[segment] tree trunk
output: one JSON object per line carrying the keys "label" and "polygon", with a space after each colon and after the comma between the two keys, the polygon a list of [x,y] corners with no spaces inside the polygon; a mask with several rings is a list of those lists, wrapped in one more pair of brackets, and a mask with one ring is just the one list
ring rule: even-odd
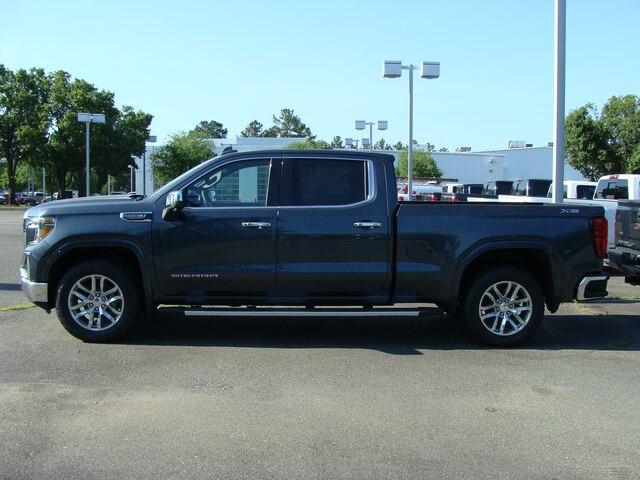
{"label": "tree trunk", "polygon": [[55,177],[58,188],[58,199],[64,199],[64,193],[66,189],[66,181],[67,173],[65,169],[56,168],[54,172]]}

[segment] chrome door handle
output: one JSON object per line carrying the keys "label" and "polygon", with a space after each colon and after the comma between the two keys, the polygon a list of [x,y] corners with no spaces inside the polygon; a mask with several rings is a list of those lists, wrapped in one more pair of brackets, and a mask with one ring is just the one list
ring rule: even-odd
{"label": "chrome door handle", "polygon": [[356,222],[355,221],[354,226],[358,228],[378,228],[382,227],[382,224],[378,222]]}
{"label": "chrome door handle", "polygon": [[268,222],[242,222],[242,227],[249,228],[257,228],[259,229],[265,227],[270,227],[272,223]]}

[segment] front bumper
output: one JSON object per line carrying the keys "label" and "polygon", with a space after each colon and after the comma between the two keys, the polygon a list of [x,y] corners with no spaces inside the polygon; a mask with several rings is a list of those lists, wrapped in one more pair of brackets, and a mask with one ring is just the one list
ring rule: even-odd
{"label": "front bumper", "polygon": [[40,304],[48,302],[48,284],[46,283],[34,282],[30,280],[28,272],[25,268],[21,268],[20,271],[22,292],[31,302]]}
{"label": "front bumper", "polygon": [[578,285],[576,297],[577,301],[582,301],[602,298],[608,295],[608,293],[606,289],[609,276],[603,275],[597,275],[593,276],[585,276]]}

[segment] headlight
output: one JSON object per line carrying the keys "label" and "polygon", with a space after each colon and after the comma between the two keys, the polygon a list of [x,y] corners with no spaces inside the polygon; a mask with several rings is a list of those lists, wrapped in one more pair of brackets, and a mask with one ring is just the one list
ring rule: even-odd
{"label": "headlight", "polygon": [[48,236],[55,228],[55,219],[52,217],[36,217],[27,219],[26,220],[25,232],[26,242],[27,245],[33,245],[38,243]]}

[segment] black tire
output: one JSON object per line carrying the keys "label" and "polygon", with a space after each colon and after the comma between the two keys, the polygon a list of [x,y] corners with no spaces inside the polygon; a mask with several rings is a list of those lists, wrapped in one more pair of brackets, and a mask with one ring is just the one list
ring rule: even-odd
{"label": "black tire", "polygon": [[[56,295],[56,312],[63,327],[72,335],[86,342],[110,342],[123,337],[133,325],[138,318],[139,295],[129,273],[119,265],[101,260],[88,260],[74,266],[63,276],[58,285]],[[69,300],[70,291],[77,281],[90,275],[100,275],[106,277],[118,287],[122,293],[123,301],[120,318],[112,325],[102,330],[92,330],[81,325],[73,319],[69,306]],[[83,323],[88,317],[83,316],[79,319]]]}
{"label": "black tire", "polygon": [[[478,340],[487,345],[498,347],[510,347],[518,345],[531,338],[539,327],[544,316],[544,296],[540,284],[527,272],[518,268],[508,267],[499,267],[486,272],[473,281],[467,290],[462,305],[462,309],[467,327]],[[515,317],[511,310],[503,315],[500,308],[486,308],[490,315],[495,312],[495,322],[503,323],[500,316],[506,317],[503,335],[491,331],[489,327],[484,324],[480,314],[480,303],[482,299],[486,302],[485,292],[495,284],[502,286],[499,282],[516,282],[529,295],[531,308],[530,316],[524,327]],[[499,330],[500,326],[493,326],[494,317],[489,317],[485,321]],[[514,309],[530,303],[526,302],[514,304]],[[518,298],[522,298],[524,294],[520,293]],[[516,311],[519,317],[523,314]],[[491,292],[493,296],[498,297],[495,293]]]}

